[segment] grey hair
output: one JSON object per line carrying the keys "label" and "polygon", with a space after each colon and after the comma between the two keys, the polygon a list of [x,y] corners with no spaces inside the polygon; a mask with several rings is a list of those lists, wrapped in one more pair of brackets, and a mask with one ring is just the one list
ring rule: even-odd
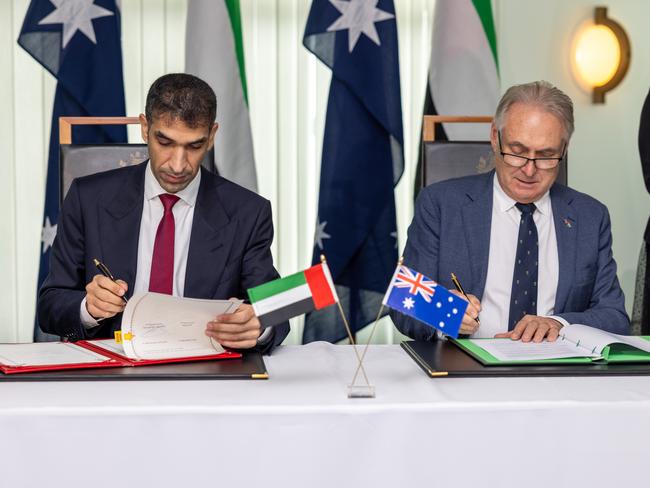
{"label": "grey hair", "polygon": [[574,129],[573,103],[570,97],[547,81],[536,81],[510,87],[504,94],[498,104],[495,115],[494,121],[498,130],[502,130],[506,113],[514,103],[520,103],[538,106],[547,112],[557,117],[563,125],[565,132],[567,144],[573,133]]}

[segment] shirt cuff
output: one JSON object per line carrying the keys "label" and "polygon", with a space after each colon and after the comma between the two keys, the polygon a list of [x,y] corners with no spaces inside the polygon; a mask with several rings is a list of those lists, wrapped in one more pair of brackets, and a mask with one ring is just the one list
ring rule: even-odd
{"label": "shirt cuff", "polygon": [[545,316],[546,318],[550,318],[557,321],[562,324],[563,327],[570,325],[568,321],[567,322],[564,318],[557,316]]}
{"label": "shirt cuff", "polygon": [[264,329],[260,335],[257,340],[257,345],[260,346],[266,345],[270,341],[272,334],[272,327],[268,327]]}
{"label": "shirt cuff", "polygon": [[87,329],[91,329],[98,326],[99,322],[88,312],[86,305],[86,297],[84,297],[81,303],[80,308],[80,317],[82,325]]}

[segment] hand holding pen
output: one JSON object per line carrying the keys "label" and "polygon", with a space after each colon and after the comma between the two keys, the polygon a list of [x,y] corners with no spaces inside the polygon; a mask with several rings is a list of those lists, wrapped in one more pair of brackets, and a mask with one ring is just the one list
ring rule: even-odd
{"label": "hand holding pen", "polygon": [[451,273],[451,279],[457,291],[458,292],[450,291],[458,296],[461,296],[469,302],[469,304],[464,315],[460,330],[460,334],[472,334],[476,332],[480,325],[479,312],[480,314],[481,306],[480,301],[473,295],[468,295],[465,291],[454,273]]}
{"label": "hand holding pen", "polygon": [[116,279],[105,265],[95,258],[94,263],[101,273],[94,276],[92,281],[86,285],[86,307],[91,316],[97,319],[104,319],[112,317],[123,311],[127,300],[125,295],[128,290],[128,284],[122,280]]}

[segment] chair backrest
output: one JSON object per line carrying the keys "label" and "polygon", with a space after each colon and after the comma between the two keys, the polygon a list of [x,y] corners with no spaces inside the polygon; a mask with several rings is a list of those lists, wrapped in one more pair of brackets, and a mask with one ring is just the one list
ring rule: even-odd
{"label": "chair backrest", "polygon": [[[139,164],[149,158],[147,144],[72,144],[72,125],[79,125],[139,124],[139,119],[135,117],[59,117],[60,166],[59,199],[61,204],[72,182],[76,178],[121,167]],[[213,151],[209,151],[201,163],[206,169],[216,173]]]}
{"label": "chair backrest", "polygon": [[[436,139],[436,125],[444,123],[466,123],[475,124],[479,123],[488,124],[492,122],[492,116],[423,116],[423,134],[421,175],[422,187],[444,180],[459,177],[488,172],[494,168],[494,161],[493,152],[489,140],[489,132],[486,128],[486,139],[479,141],[449,141]],[[567,184],[567,166],[566,160],[561,163],[558,178],[559,183]]]}

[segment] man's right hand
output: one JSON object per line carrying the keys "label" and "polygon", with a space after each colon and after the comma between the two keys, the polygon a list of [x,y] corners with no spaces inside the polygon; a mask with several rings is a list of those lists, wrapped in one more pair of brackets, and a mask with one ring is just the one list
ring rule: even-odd
{"label": "man's right hand", "polygon": [[121,280],[114,281],[102,275],[95,275],[92,281],[86,285],[86,307],[91,316],[97,320],[102,319],[110,318],[123,311],[126,304],[123,298],[122,298],[128,289],[127,283]]}
{"label": "man's right hand", "polygon": [[[479,324],[476,320],[481,310],[481,303],[475,295],[467,294],[470,301],[462,320],[461,327],[459,330],[459,334],[465,334],[470,335],[475,333],[479,329]],[[450,292],[466,301],[466,297],[456,290],[449,290]]]}

